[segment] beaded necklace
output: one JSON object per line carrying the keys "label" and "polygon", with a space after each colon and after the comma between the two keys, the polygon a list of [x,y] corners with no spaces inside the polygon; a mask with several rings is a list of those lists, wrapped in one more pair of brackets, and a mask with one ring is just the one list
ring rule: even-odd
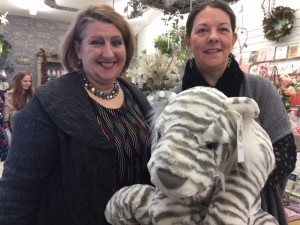
{"label": "beaded necklace", "polygon": [[111,92],[105,93],[101,91],[100,91],[93,87],[93,86],[84,75],[82,77],[84,82],[84,86],[96,96],[103,99],[109,100],[114,98],[118,95],[119,91],[120,88],[118,83],[116,79],[114,82],[114,86]]}

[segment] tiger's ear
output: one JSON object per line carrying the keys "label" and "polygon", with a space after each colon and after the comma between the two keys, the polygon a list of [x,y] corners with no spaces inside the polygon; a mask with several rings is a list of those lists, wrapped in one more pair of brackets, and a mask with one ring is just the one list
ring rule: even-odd
{"label": "tiger's ear", "polygon": [[247,97],[230,97],[224,101],[224,106],[226,110],[230,110],[235,111],[240,114],[245,122],[251,121],[252,119],[257,118],[260,112],[258,105],[255,100],[252,99]]}
{"label": "tiger's ear", "polygon": [[149,116],[150,119],[152,124],[155,122],[158,117],[162,112],[169,102],[177,96],[177,94],[171,91],[159,91],[154,94],[155,95],[148,96],[148,99],[151,105],[152,105],[152,109]]}

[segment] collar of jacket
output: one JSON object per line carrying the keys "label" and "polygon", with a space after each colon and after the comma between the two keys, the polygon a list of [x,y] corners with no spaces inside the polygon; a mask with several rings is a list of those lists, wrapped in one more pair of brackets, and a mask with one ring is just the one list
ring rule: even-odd
{"label": "collar of jacket", "polygon": [[[57,126],[57,127],[65,132],[81,143],[94,148],[110,149],[113,147],[107,139],[99,125],[95,114],[90,104],[88,95],[84,88],[83,82],[81,76],[77,73],[73,72],[65,75],[58,79],[52,80],[36,88],[36,95],[51,119]],[[148,115],[151,108],[145,96],[133,85],[126,83],[123,79],[118,79],[135,98],[145,116]]]}

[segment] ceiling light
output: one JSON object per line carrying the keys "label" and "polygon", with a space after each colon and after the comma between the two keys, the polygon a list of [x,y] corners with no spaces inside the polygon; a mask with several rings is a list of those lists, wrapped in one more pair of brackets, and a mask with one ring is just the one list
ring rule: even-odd
{"label": "ceiling light", "polygon": [[32,15],[36,15],[37,14],[37,10],[35,9],[29,9],[29,14]]}

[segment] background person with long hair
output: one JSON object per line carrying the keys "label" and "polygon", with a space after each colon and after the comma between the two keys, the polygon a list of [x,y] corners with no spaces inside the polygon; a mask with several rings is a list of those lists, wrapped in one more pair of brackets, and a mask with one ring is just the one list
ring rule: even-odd
{"label": "background person with long hair", "polygon": [[5,113],[4,117],[5,127],[6,127],[10,126],[11,130],[13,127],[13,122],[15,114],[24,108],[25,106],[35,93],[34,86],[33,88],[32,82],[32,78],[31,74],[27,71],[21,71],[16,74],[16,75],[13,82],[12,88],[6,93],[5,102]]}

